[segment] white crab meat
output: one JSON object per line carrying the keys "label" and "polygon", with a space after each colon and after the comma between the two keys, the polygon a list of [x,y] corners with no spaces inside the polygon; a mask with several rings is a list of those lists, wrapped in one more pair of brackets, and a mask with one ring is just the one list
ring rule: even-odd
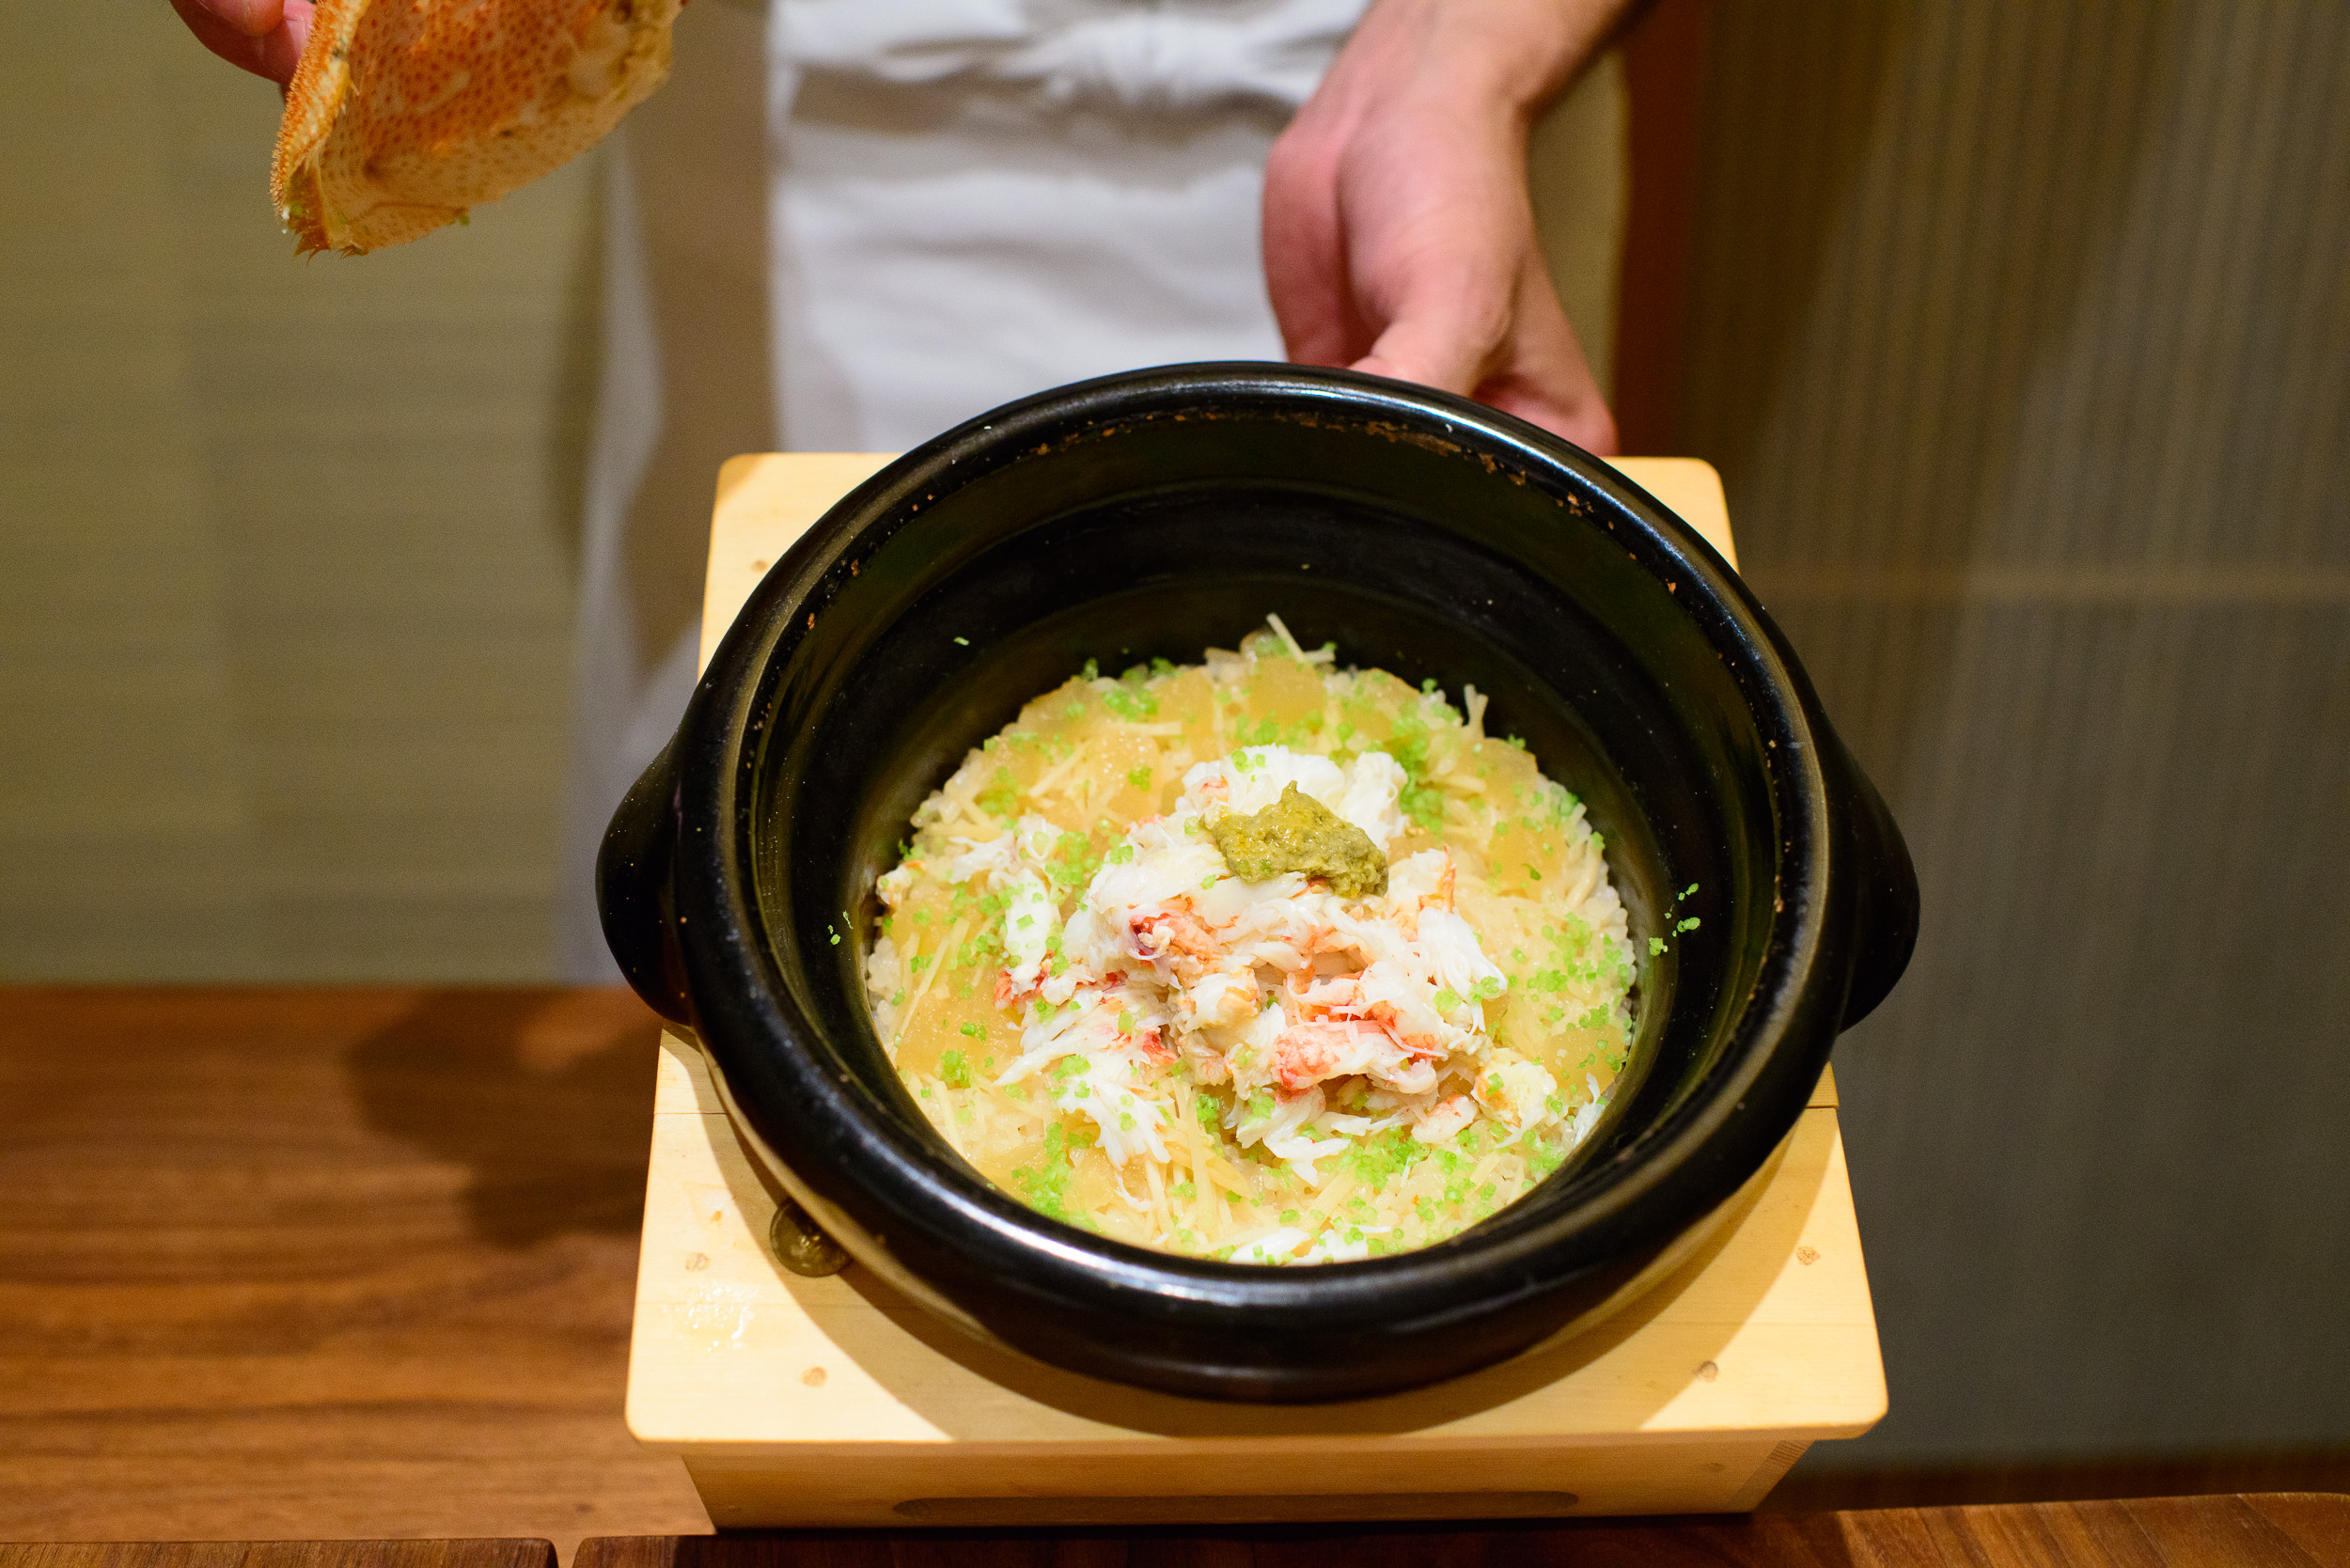
{"label": "white crab meat", "polygon": [[[1178,810],[1136,823],[1107,855],[1068,919],[1053,931],[1047,868],[1060,834],[1042,819],[1025,818],[1014,832],[966,847],[951,868],[959,878],[981,877],[1007,903],[1005,996],[1029,1001],[1020,1056],[999,1083],[1044,1074],[1057,1105],[1092,1116],[1114,1165],[1140,1156],[1165,1162],[1164,1115],[1131,1087],[1147,1063],[1181,1061],[1192,1081],[1233,1090],[1229,1126],[1243,1146],[1261,1146],[1313,1186],[1324,1182],[1316,1163],[1345,1150],[1363,1128],[1410,1125],[1422,1141],[1440,1141],[1466,1125],[1478,1103],[1465,1094],[1440,1095],[1446,1078],[1475,1081],[1490,1045],[1483,1007],[1508,985],[1451,903],[1457,870],[1448,849],[1427,849],[1392,865],[1386,894],[1349,901],[1294,872],[1246,885],[1229,870],[1207,827],[1220,812],[1261,809],[1293,783],[1385,844],[1401,832],[1402,768],[1382,752],[1361,755],[1345,767],[1322,757],[1262,745],[1189,769]],[[1497,1078],[1512,1086],[1511,1105],[1543,1106],[1556,1086]],[[1371,1117],[1334,1113],[1333,1103],[1358,1106],[1370,1095]]]}
{"label": "white crab meat", "polygon": [[1406,776],[1401,765],[1384,752],[1362,753],[1344,768],[1327,758],[1277,745],[1245,747],[1229,757],[1196,764],[1183,775],[1181,808],[1198,812],[1219,808],[1249,815],[1275,804],[1292,782],[1303,792],[1363,830],[1383,854],[1404,824],[1399,803]]}

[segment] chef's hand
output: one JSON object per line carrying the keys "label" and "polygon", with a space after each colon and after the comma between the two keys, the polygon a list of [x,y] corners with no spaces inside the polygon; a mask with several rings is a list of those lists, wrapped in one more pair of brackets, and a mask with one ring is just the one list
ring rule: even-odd
{"label": "chef's hand", "polygon": [[1612,27],[1623,0],[1375,0],[1318,89],[1271,151],[1264,180],[1263,247],[1270,298],[1292,361],[1352,368],[1465,394],[1545,427],[1597,453],[1615,451],[1615,425],[1554,290],[1536,238],[1525,168],[1530,125]]}
{"label": "chef's hand", "polygon": [[307,33],[313,8],[312,0],[171,0],[176,10],[200,41],[219,56],[284,87],[290,80]]}

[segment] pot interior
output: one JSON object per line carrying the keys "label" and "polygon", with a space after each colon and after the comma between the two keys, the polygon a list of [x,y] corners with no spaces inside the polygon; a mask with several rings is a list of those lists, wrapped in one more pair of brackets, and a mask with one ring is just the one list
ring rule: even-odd
{"label": "pot interior", "polygon": [[1610,1111],[1578,1153],[1534,1194],[1445,1247],[1571,1202],[1587,1176],[1635,1143],[1695,1089],[1729,1043],[1769,943],[1782,846],[1766,746],[1790,744],[1772,710],[1749,703],[1756,651],[1700,589],[1711,554],[1596,463],[1586,476],[1363,419],[1239,400],[1211,412],[1074,425],[1006,456],[882,478],[849,499],[812,541],[811,625],[790,627],[754,698],[761,744],[745,747],[741,779],[760,917],[780,975],[834,1067],[911,1131],[941,1168],[978,1179],[923,1121],[885,1058],[867,1013],[861,974],[877,876],[894,864],[912,812],[973,747],[1092,658],[1108,673],[1154,657],[1197,664],[1205,646],[1230,647],[1276,611],[1304,645],[1336,642],[1340,662],[1488,694],[1487,732],[1522,736],[1546,773],[1584,799],[1628,914],[1637,964],[1637,1042]]}

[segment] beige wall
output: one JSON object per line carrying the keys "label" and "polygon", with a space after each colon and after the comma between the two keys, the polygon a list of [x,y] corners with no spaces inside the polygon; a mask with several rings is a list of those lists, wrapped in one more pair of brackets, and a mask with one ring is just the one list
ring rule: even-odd
{"label": "beige wall", "polygon": [[265,184],[276,95],[202,53],[162,3],[60,6],[0,3],[0,979],[529,978],[544,974],[568,673],[576,478],[587,402],[592,165],[584,164],[477,215],[468,228],[362,260],[296,260],[270,213]]}

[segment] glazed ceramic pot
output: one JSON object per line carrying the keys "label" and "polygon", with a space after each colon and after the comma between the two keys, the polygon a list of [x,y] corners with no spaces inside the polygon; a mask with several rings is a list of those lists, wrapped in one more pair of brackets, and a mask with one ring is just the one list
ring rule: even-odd
{"label": "glazed ceramic pot", "polygon": [[[1714,1222],[1773,1156],[1806,1105],[1837,1034],[1881,1001],[1907,963],[1919,917],[1915,879],[1896,825],[1831,729],[1792,651],[1746,586],[1691,529],[1603,463],[1532,427],[1461,399],[1348,373],[1240,363],[1173,368],[1085,383],[1007,406],[906,454],[839,502],[769,572],[712,661],[672,743],[621,806],[604,847],[599,879],[607,938],[635,989],[701,1040],[740,1132],[771,1180],[859,1265],[969,1333],[1076,1372],[1199,1398],[1293,1402],[1364,1398],[1493,1364],[1614,1307]],[[1356,1262],[1279,1269],[1164,1255],[1051,1221],[979,1178],[918,1115],[877,1042],[860,981],[877,875],[891,867],[914,809],[977,744],[1092,657],[1112,669],[1156,656],[1185,663],[1261,624],[1272,610],[1308,645],[1335,641],[1343,662],[1489,694],[1488,728],[1515,735],[1588,805],[1638,950],[1636,1044],[1606,1116],[1571,1159],[1527,1198],[1436,1247]],[[1645,938],[1690,917],[1700,922],[1655,954]]]}

